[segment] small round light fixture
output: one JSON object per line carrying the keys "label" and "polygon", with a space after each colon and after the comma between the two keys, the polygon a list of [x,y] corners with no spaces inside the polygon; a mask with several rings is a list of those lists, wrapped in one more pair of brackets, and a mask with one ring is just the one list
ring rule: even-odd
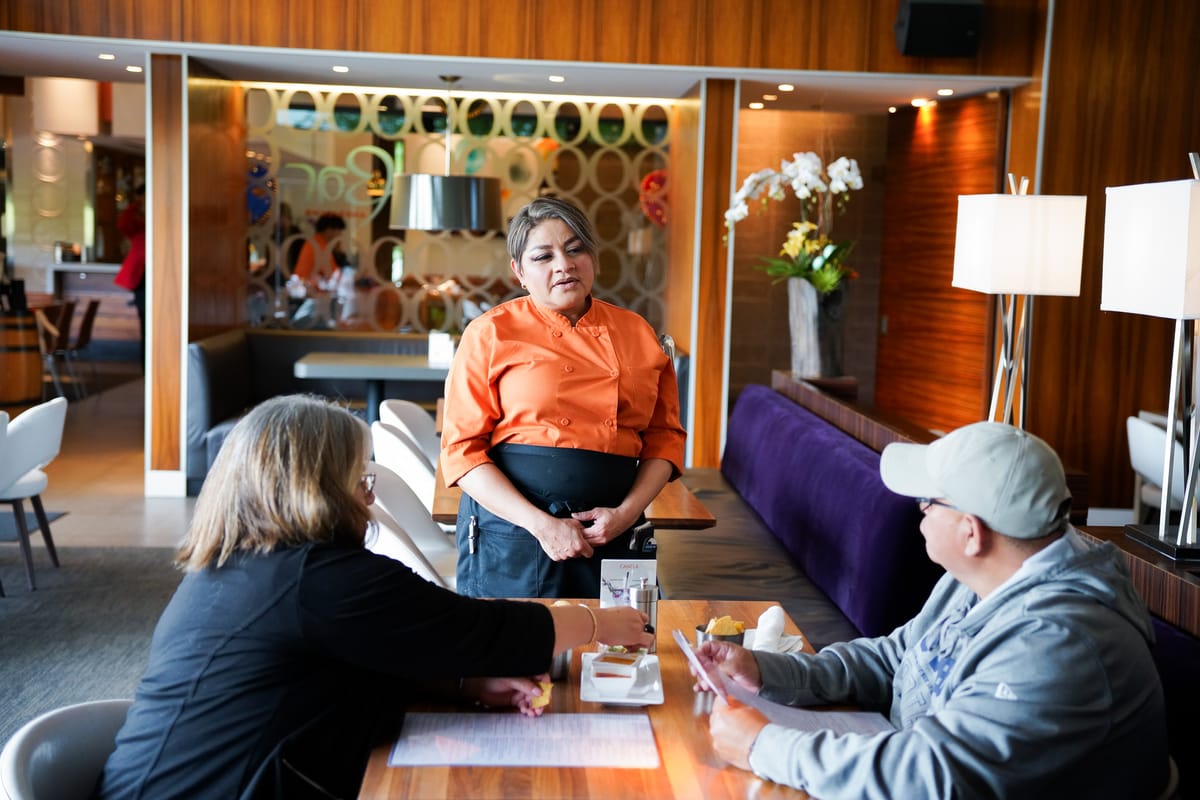
{"label": "small round light fixture", "polygon": [[782,92],[789,92],[794,91],[795,87],[791,84],[779,84],[777,88]]}
{"label": "small round light fixture", "polygon": [[129,65],[125,67],[125,71],[132,73],[143,73],[143,67],[134,65]]}
{"label": "small round light fixture", "polygon": [[756,101],[748,103],[748,107],[753,110],[760,110],[764,108],[764,103]]}
{"label": "small round light fixture", "polygon": [[763,94],[763,100],[768,102],[772,102],[778,100],[778,95],[774,94]]}
{"label": "small round light fixture", "polygon": [[97,56],[99,60],[111,61],[116,60],[116,55],[111,53],[102,53]]}
{"label": "small round light fixture", "polygon": [[928,105],[930,101],[926,98],[913,98],[911,101],[911,105],[916,108],[920,108]]}
{"label": "small round light fixture", "polygon": [[897,107],[895,106],[889,106],[888,111],[891,115],[897,112]]}
{"label": "small round light fixture", "polygon": [[557,75],[549,75],[548,78],[549,82],[556,83],[565,83],[566,79],[565,76]]}
{"label": "small round light fixture", "polygon": [[942,88],[937,90],[937,95],[942,97],[946,97],[953,96],[954,92],[953,88]]}
{"label": "small round light fixture", "polygon": [[351,70],[348,66],[340,65],[335,65],[331,67],[332,71],[336,73],[343,74],[347,73]]}

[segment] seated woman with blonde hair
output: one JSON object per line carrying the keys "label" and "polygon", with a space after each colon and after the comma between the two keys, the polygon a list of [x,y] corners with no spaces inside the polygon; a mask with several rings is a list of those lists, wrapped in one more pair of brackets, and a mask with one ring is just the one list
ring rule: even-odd
{"label": "seated woman with blonde hair", "polygon": [[424,581],[404,565],[363,548],[374,495],[364,469],[370,453],[368,428],[346,410],[314,397],[288,396],[268,400],[243,417],[226,440],[197,500],[192,526],[176,560],[187,573],[156,626],[148,664],[97,790],[100,797],[355,797],[372,746],[396,734],[406,701],[436,692],[538,715],[532,704],[553,655],[596,640],[649,646],[645,615],[629,607],[592,611],[575,605],[550,608],[536,603],[465,598]]}

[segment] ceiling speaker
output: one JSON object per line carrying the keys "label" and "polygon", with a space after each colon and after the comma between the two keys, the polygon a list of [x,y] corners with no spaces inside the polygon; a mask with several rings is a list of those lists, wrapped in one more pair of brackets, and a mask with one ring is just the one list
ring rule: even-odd
{"label": "ceiling speaker", "polygon": [[901,0],[894,27],[898,49],[903,55],[926,57],[971,57],[976,54],[982,32],[984,0]]}

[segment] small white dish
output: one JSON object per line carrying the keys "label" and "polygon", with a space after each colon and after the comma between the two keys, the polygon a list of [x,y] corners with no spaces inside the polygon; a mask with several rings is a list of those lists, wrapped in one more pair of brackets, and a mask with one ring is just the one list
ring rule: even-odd
{"label": "small white dish", "polygon": [[[632,686],[625,692],[606,693],[593,676],[597,668],[593,663],[599,654],[595,653],[583,653],[580,686],[580,699],[587,702],[595,702],[610,705],[637,706],[656,705],[664,703],[664,697],[658,656],[650,654],[644,655],[637,662]],[[602,665],[601,669],[608,669],[611,665]]]}

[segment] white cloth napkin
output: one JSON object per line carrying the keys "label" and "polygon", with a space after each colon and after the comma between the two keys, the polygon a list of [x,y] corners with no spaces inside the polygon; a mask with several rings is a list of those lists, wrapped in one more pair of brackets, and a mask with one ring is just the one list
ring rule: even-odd
{"label": "white cloth napkin", "polygon": [[761,614],[758,620],[751,646],[754,650],[778,652],[797,652],[803,649],[803,638],[799,636],[783,635],[784,621],[785,616],[782,608],[778,606],[772,606]]}

